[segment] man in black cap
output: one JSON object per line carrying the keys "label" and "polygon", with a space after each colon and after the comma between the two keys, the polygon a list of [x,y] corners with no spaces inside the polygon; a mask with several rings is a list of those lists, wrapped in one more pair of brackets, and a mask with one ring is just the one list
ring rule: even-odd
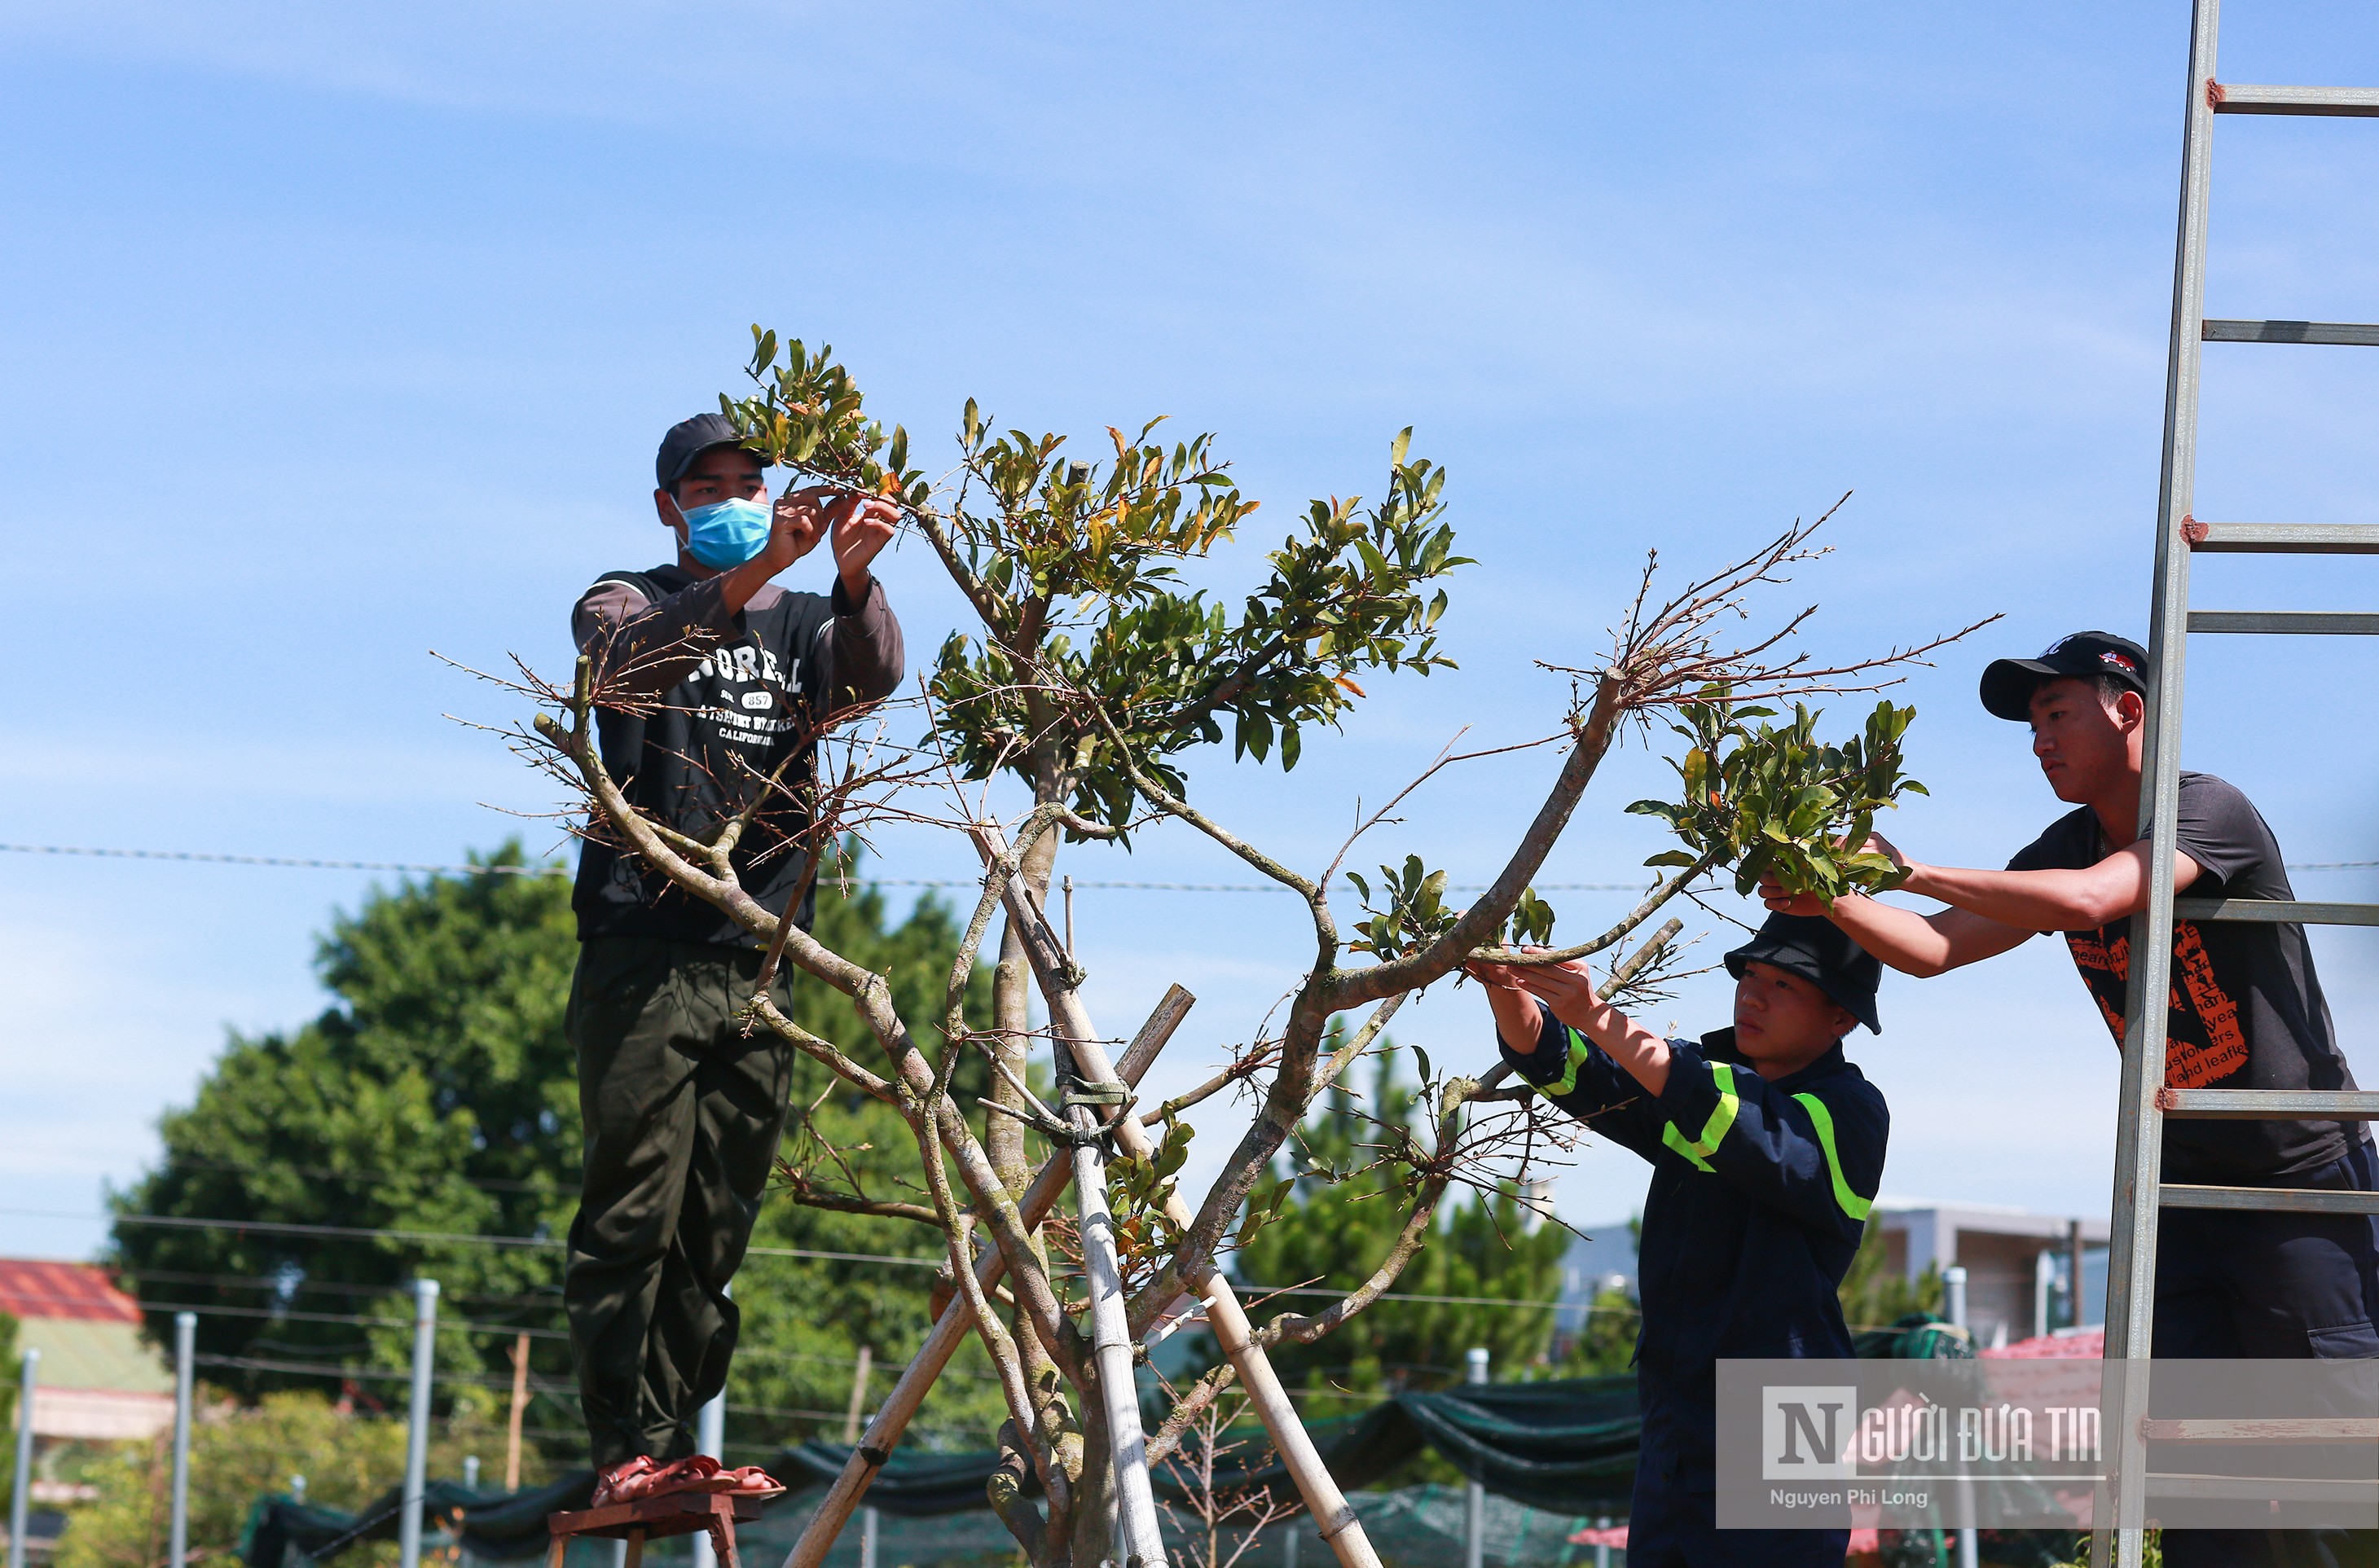
{"label": "man in black cap", "polygon": [[[1854,895],[1831,905],[1763,887],[1769,909],[1824,914],[1883,961],[1912,975],[1929,976],[2010,950],[2036,933],[2060,933],[2119,1047],[2123,1035],[2132,919],[2148,901],[2150,840],[2140,813],[2148,659],[2137,643],[2099,631],[2065,636],[2035,659],[1998,659],[1984,671],[1980,697],[1989,713],[2031,726],[2033,749],[2056,796],[2074,806],[1999,871],[1936,866],[1910,861],[1879,838],[1872,845],[1909,869],[1902,889],[1951,906],[1928,916]],[[2368,1216],[2173,1209],[2160,1220],[2153,1354],[2157,1357],[2354,1357],[2379,1356],[2379,1255]],[[2301,924],[2176,921],[2165,1080],[2173,1089],[2351,1090]],[[2190,1119],[2164,1123],[2163,1180],[2186,1184],[2373,1190],[2373,1149],[2360,1123]],[[2273,832],[2241,791],[2211,774],[2180,773],[2173,885],[2197,898],[2287,900],[2294,898]],[[2167,1541],[2168,1562],[2232,1561],[2174,1537]]]}
{"label": "man in black cap", "polygon": [[1643,1427],[1626,1549],[1631,1568],[1706,1568],[1739,1564],[1841,1567],[1849,1539],[1847,1530],[1715,1530],[1715,1376],[1719,1358],[1850,1357],[1854,1353],[1836,1294],[1859,1246],[1884,1164],[1890,1115],[1882,1096],[1844,1056],[1842,1041],[1859,1023],[1877,1031],[1878,962],[1823,920],[1779,913],[1724,960],[1737,983],[1733,1026],[1692,1041],[1662,1038],[1599,999],[1588,964],[1470,966],[1486,988],[1503,1059],[1549,1100],[1653,1164],[1639,1239],[1642,1314],[1636,1364]]}
{"label": "man in black cap", "polygon": [[[723,1388],[740,1320],[727,1288],[743,1255],[787,1116],[793,1049],[763,1031],[746,1038],[736,1015],[753,998],[763,952],[743,927],[600,838],[585,841],[574,897],[581,947],[565,1020],[577,1062],[586,1144],[581,1208],[571,1228],[564,1296],[601,1502],[630,1498],[703,1478],[670,1462],[693,1459],[697,1411]],[[615,691],[658,701],[646,715],[598,709],[602,757],[632,802],[680,832],[699,838],[744,807],[781,765],[785,790],[756,813],[731,855],[745,891],[779,916],[805,880],[809,816],[799,797],[814,774],[817,737],[841,717],[891,694],[904,674],[901,632],[870,568],[898,523],[889,501],[813,487],[769,501],[763,464],[723,416],[708,413],[672,427],[658,452],[655,508],[677,543],[670,564],[603,574],[577,602],[571,620],[577,646],[601,662]],[[830,595],[785,590],[771,581],[826,540],[836,568]],[[776,1004],[790,1011],[791,965],[773,983]],[[813,902],[807,893],[791,916],[806,929]]]}

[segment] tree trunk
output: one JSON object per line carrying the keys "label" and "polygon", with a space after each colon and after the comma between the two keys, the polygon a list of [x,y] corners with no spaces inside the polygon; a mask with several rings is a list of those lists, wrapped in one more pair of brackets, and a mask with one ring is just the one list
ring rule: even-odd
{"label": "tree trunk", "polygon": [[[1037,1335],[1019,1315],[1013,1332],[1028,1388],[1055,1443],[1057,1465],[1076,1485],[1072,1515],[1050,1519],[1044,1550],[1049,1560],[1095,1567],[1107,1552],[1110,1478],[1104,1457],[1104,1438],[1088,1441],[1075,1421],[1063,1380]],[[994,971],[992,1050],[1015,1079],[1028,1082],[1032,1051],[1031,998],[1037,990],[1015,922],[1004,920],[997,964]],[[1020,1200],[1038,1169],[1027,1148],[1024,1124],[1011,1116],[985,1116],[984,1147],[995,1171],[1012,1198]],[[1045,901],[1058,846],[1058,834],[1052,831],[1034,844],[1019,870],[1036,904]],[[1002,1073],[994,1073],[991,1089],[997,1103],[1022,1112],[1025,1100]],[[1054,786],[1044,786],[1035,792],[1054,798]],[[1087,1503],[1082,1488],[1093,1488]],[[1093,1403],[1085,1390],[1082,1404]]]}
{"label": "tree trunk", "polygon": [[1076,1483],[1072,1528],[1072,1561],[1077,1568],[1093,1568],[1114,1557],[1113,1517],[1116,1502],[1111,1439],[1097,1389],[1086,1386],[1080,1392],[1084,1439],[1081,1474]]}

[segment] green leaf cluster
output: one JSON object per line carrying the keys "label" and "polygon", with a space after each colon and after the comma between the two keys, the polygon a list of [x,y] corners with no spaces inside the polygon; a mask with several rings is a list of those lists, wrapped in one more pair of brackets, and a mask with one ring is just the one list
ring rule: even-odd
{"label": "green leaf cluster", "polygon": [[1384,962],[1430,943],[1452,928],[1460,913],[1444,903],[1445,871],[1426,869],[1418,855],[1408,855],[1401,867],[1380,866],[1380,898],[1384,907],[1376,906],[1371,881],[1358,873],[1347,873],[1370,918],[1358,923],[1348,946],[1351,951],[1371,953]]}
{"label": "green leaf cluster", "polygon": [[753,325],[754,349],[746,373],[761,390],[755,395],[738,399],[720,394],[720,408],[746,446],[763,454],[771,464],[803,470],[862,490],[924,503],[931,487],[921,473],[908,468],[908,436],[898,427],[888,434],[863,412],[862,394],[845,368],[833,359],[831,345],[823,344],[813,354],[797,339],[779,346],[778,334]]}
{"label": "green leaf cluster", "polygon": [[[1153,423],[1133,442],[1115,432],[1114,466],[1058,463],[1060,438],[1016,432],[970,450],[970,461],[992,481],[997,510],[953,514],[953,530],[989,610],[984,631],[945,643],[932,681],[943,740],[972,778],[1007,766],[1064,778],[1075,811],[1110,826],[1129,821],[1134,801],[1127,758],[1177,794],[1187,787],[1174,757],[1193,746],[1231,740],[1235,754],[1295,768],[1310,728],[1335,725],[1364,692],[1357,678],[1372,670],[1429,672],[1453,664],[1438,648],[1433,629],[1447,601],[1431,584],[1467,560],[1453,554],[1453,530],[1440,520],[1443,470],[1404,457],[1409,431],[1396,440],[1386,499],[1366,511],[1356,498],[1311,502],[1298,531],[1267,555],[1268,575],[1238,603],[1178,586],[1177,561],[1204,555],[1256,508],[1229,484],[1207,435],[1167,450],[1149,440]],[[1111,732],[1086,711],[1094,705],[1117,718]]]}
{"label": "green leaf cluster", "polygon": [[1154,1270],[1179,1242],[1185,1231],[1166,1211],[1166,1202],[1176,1189],[1177,1174],[1185,1163],[1195,1128],[1177,1118],[1165,1124],[1164,1136],[1145,1158],[1122,1150],[1107,1166],[1118,1254],[1128,1277],[1143,1277]]}
{"label": "green leaf cluster", "polygon": [[1821,713],[1796,703],[1790,723],[1770,725],[1777,710],[1734,703],[1725,686],[1710,686],[1683,706],[1673,729],[1690,743],[1682,759],[1671,759],[1683,786],[1679,802],[1638,801],[1626,809],[1666,820],[1686,848],[1648,858],[1647,866],[1691,866],[1708,855],[1716,864],[1733,866],[1735,891],[1746,895],[1771,873],[1788,891],[1832,899],[1851,891],[1873,893],[1898,886],[1905,874],[1882,855],[1864,850],[1877,811],[1895,805],[1902,793],[1926,793],[1920,782],[1903,776],[1902,740],[1915,710],[1879,701],[1860,734],[1834,744],[1818,741],[1815,730]]}
{"label": "green leaf cluster", "polygon": [[1500,944],[1509,946],[1551,944],[1556,916],[1554,911],[1530,887],[1524,889],[1516,902],[1505,930],[1498,939]]}
{"label": "green leaf cluster", "polygon": [[930,680],[937,736],[969,778],[1010,770],[1093,822],[1121,828],[1134,816],[1133,766],[1176,793],[1186,790],[1177,754],[1230,738],[1235,754],[1294,768],[1311,728],[1335,725],[1362,692],[1365,672],[1450,669],[1433,631],[1448,602],[1439,579],[1464,563],[1443,515],[1443,469],[1409,454],[1410,429],[1395,438],[1383,499],[1367,508],[1358,497],[1315,501],[1267,561],[1265,577],[1242,596],[1184,588],[1179,568],[1230,538],[1259,504],[1242,496],[1209,434],[1167,443],[1153,419],[1129,437],[1111,426],[1112,461],[1085,461],[1068,453],[1063,436],[1005,430],[970,399],[959,422],[960,483],[942,497],[910,463],[907,433],[869,417],[860,390],[825,345],[815,351],[755,326],[751,374],[758,392],[720,402],[747,444],[771,459],[835,483],[899,498],[929,531],[977,609],[981,625],[943,644]]}
{"label": "green leaf cluster", "polygon": [[[1408,855],[1401,867],[1381,866],[1377,896],[1369,878],[1352,872],[1346,874],[1357,889],[1368,918],[1357,923],[1347,946],[1351,951],[1372,954],[1383,962],[1429,945],[1453,927],[1463,912],[1445,904],[1446,873],[1426,869],[1418,855]],[[1492,939],[1494,945],[1549,943],[1555,924],[1556,913],[1531,887],[1524,889],[1501,931]]]}

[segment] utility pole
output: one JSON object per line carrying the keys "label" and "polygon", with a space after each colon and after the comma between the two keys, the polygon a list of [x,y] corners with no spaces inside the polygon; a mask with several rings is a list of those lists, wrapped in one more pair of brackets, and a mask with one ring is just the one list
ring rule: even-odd
{"label": "utility pole", "polygon": [[416,1282],[415,1341],[413,1349],[405,1471],[399,1514],[400,1568],[419,1568],[426,1487],[427,1450],[431,1412],[436,1314],[440,1287],[437,1280],[423,1278]]}

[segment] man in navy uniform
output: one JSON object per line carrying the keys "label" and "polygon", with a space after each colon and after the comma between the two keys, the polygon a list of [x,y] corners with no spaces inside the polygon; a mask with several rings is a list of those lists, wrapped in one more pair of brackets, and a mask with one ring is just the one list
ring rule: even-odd
{"label": "man in navy uniform", "polygon": [[1858,1024],[1876,1030],[1879,964],[1823,919],[1779,913],[1724,959],[1736,983],[1733,1026],[1693,1040],[1664,1039],[1599,999],[1587,964],[1470,966],[1487,989],[1503,1059],[1549,1100],[1653,1164],[1639,1240],[1642,1319],[1636,1362],[1642,1435],[1626,1546],[1630,1568],[1712,1568],[1741,1564],[1841,1568],[1848,1531],[1715,1529],[1715,1365],[1721,1358],[1849,1357],[1854,1354],[1836,1293],[1859,1247],[1884,1163],[1890,1116],[1882,1095],[1844,1055],[1842,1041]]}

